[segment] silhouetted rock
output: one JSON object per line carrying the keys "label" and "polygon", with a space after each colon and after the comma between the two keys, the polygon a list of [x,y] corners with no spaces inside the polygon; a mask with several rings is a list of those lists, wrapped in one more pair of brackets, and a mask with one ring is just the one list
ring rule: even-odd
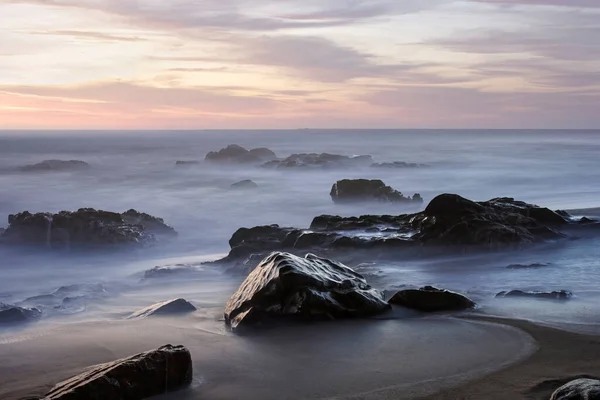
{"label": "silhouetted rock", "polygon": [[509,269],[534,269],[546,267],[550,266],[552,264],[546,263],[534,263],[530,264],[512,264],[507,266],[506,268]]}
{"label": "silhouetted rock", "polygon": [[190,352],[183,346],[165,345],[157,349],[115,361],[95,366],[83,373],[58,384],[43,398],[47,400],[88,400],[92,399],[113,400],[138,400],[174,391],[189,385],[192,380],[193,367]]}
{"label": "silhouetted rock", "polygon": [[324,153],[319,154],[315,153],[302,153],[298,154],[294,154],[282,160],[273,160],[263,165],[264,167],[277,168],[331,168],[354,167],[359,167],[370,166],[373,162],[372,158],[368,155],[354,156],[347,156],[334,154]]}
{"label": "silhouetted rock", "polygon": [[422,202],[421,195],[415,194],[414,198],[406,197],[400,192],[388,186],[382,180],[352,179],[346,179],[335,182],[332,187],[330,194],[332,200],[336,203],[361,202],[364,201],[374,201],[394,203],[401,203]]}
{"label": "silhouetted rock", "polygon": [[199,165],[199,161],[192,161],[178,160],[175,165],[179,167],[191,166],[195,165]]}
{"label": "silhouetted rock", "polygon": [[592,379],[577,379],[566,384],[557,389],[551,396],[550,400],[600,400],[600,380]]}
{"label": "silhouetted rock", "polygon": [[260,148],[248,150],[238,145],[233,144],[228,146],[227,147],[216,152],[209,152],[204,159],[211,162],[228,163],[232,164],[241,163],[241,164],[248,163],[259,163],[271,160],[276,157],[275,153],[265,148]]}
{"label": "silhouetted rock", "polygon": [[4,304],[0,303],[0,324],[16,324],[34,321],[41,317],[41,313],[38,309],[32,308],[24,308],[16,306]]}
{"label": "silhouetted rock", "polygon": [[36,164],[28,165],[21,167],[21,171],[26,172],[39,172],[62,171],[73,171],[89,169],[90,165],[85,162],[77,160],[45,160],[41,162]]}
{"label": "silhouetted rock", "polygon": [[127,317],[130,319],[141,318],[153,316],[165,316],[189,313],[197,310],[197,308],[183,298],[179,298],[158,303],[138,311]]}
{"label": "silhouetted rock", "polygon": [[475,303],[467,297],[455,292],[440,289],[430,286],[426,286],[419,289],[409,289],[400,291],[393,296],[388,303],[426,312],[455,311],[469,309],[475,307]]}
{"label": "silhouetted rock", "polygon": [[497,298],[531,298],[553,300],[568,300],[573,297],[573,293],[565,290],[549,292],[526,291],[518,290],[514,290],[510,291],[505,291],[501,292],[496,295]]}
{"label": "silhouetted rock", "polygon": [[231,185],[231,188],[236,189],[253,189],[258,188],[257,184],[251,180],[244,180],[239,182],[238,182]]}
{"label": "silhouetted rock", "polygon": [[121,214],[88,208],[84,208],[74,212],[64,211],[55,214],[49,213],[40,213],[32,214],[27,211],[9,216],[8,221],[10,225],[0,237],[0,243],[6,244],[34,246],[53,249],[58,248],[68,248],[123,245],[147,245],[156,242],[158,236],[175,236],[176,232],[173,228],[165,224],[163,220],[144,213],[131,210]]}
{"label": "silhouetted rock", "polygon": [[412,168],[418,168],[429,167],[425,164],[409,163],[397,161],[393,162],[379,163],[373,163],[370,167],[377,168],[397,169]]}
{"label": "silhouetted rock", "polygon": [[279,319],[287,317],[294,317],[308,320],[353,317],[365,317],[375,315],[387,310],[389,306],[377,291],[370,287],[362,276],[340,263],[308,254],[303,258],[287,253],[275,252],[268,256],[253,270],[228,302],[225,309],[225,321],[232,329],[264,322],[270,318]]}

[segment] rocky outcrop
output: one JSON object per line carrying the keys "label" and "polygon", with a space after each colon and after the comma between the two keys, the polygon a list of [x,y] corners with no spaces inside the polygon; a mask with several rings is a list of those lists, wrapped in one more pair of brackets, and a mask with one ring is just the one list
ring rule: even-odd
{"label": "rocky outcrop", "polygon": [[233,164],[262,163],[276,158],[275,153],[268,149],[264,148],[259,148],[248,150],[238,145],[233,144],[216,152],[210,152],[205,156],[206,161],[212,162]]}
{"label": "rocky outcrop", "polygon": [[135,319],[156,316],[164,316],[185,314],[196,311],[198,309],[183,298],[179,298],[158,303],[138,311],[129,316],[128,319]]}
{"label": "rocky outcrop", "polygon": [[142,353],[123,359],[96,366],[79,375],[58,384],[43,398],[47,400],[87,400],[91,399],[114,400],[138,400],[174,391],[187,386],[191,383],[193,370],[190,352],[183,346],[166,345],[154,350]]}
{"label": "rocky outcrop", "polygon": [[174,164],[178,167],[182,167],[198,165],[201,163],[198,161],[193,161],[179,160]]}
{"label": "rocky outcrop", "polygon": [[373,201],[391,203],[421,203],[424,201],[419,194],[415,194],[413,198],[409,197],[405,197],[402,193],[388,186],[382,180],[352,179],[346,179],[335,182],[332,187],[330,194],[332,200],[336,203],[344,203]]}
{"label": "rocky outcrop", "polygon": [[425,312],[456,311],[470,309],[475,307],[475,303],[470,299],[463,295],[455,292],[440,289],[430,286],[426,286],[417,290],[415,289],[402,290],[395,294],[389,301],[390,304],[397,305]]}
{"label": "rocky outcrop", "polygon": [[245,180],[238,182],[231,185],[232,190],[233,189],[254,189],[259,188],[257,184],[251,180]]}
{"label": "rocky outcrop", "polygon": [[600,380],[592,379],[577,379],[566,384],[557,389],[551,396],[550,400],[600,400]]}
{"label": "rocky outcrop", "polygon": [[380,293],[370,287],[362,276],[340,263],[308,254],[303,258],[287,253],[275,252],[263,260],[248,276],[228,302],[224,314],[226,323],[233,329],[266,322],[270,319],[279,319],[291,317],[307,320],[372,316],[387,310],[389,306],[382,298]]}
{"label": "rocky outcrop", "polygon": [[354,156],[349,156],[325,153],[302,153],[298,154],[294,154],[282,160],[274,160],[263,165],[265,168],[279,168],[283,169],[298,168],[318,168],[331,169],[347,167],[361,167],[370,166],[373,162],[372,157],[368,155]]}
{"label": "rocky outcrop", "polygon": [[49,213],[39,213],[33,214],[27,211],[8,217],[9,226],[0,238],[0,243],[6,244],[32,246],[51,249],[69,249],[81,247],[102,247],[120,245],[147,245],[157,242],[159,238],[176,236],[176,232],[173,228],[165,224],[163,220],[144,213],[131,210],[121,214],[88,208],[84,208],[74,212],[64,211],[55,214]]}
{"label": "rocky outcrop", "polygon": [[501,298],[530,298],[552,300],[568,300],[573,297],[573,293],[569,291],[564,290],[548,292],[529,291],[515,290],[510,291],[504,291],[499,293],[494,297]]}
{"label": "rocky outcrop", "polygon": [[24,308],[16,306],[0,303],[0,325],[13,324],[17,324],[29,322],[37,320],[41,317],[41,311],[35,308]]}
{"label": "rocky outcrop", "polygon": [[27,165],[20,168],[22,172],[40,172],[63,171],[72,171],[85,170],[90,168],[89,164],[83,161],[75,160],[45,160],[39,163],[31,165]]}

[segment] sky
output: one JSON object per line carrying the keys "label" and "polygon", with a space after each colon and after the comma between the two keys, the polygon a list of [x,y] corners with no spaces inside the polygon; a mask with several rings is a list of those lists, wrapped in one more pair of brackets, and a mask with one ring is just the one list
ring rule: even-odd
{"label": "sky", "polygon": [[246,129],[321,128],[600,128],[600,0],[0,0],[0,129]]}

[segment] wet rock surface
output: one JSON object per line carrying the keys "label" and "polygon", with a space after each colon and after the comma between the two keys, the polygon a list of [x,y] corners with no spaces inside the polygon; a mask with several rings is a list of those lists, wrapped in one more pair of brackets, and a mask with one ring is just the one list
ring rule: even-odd
{"label": "wet rock surface", "polygon": [[600,400],[600,380],[592,379],[585,379],[581,378],[567,383],[556,390],[551,396],[550,400]]}
{"label": "wet rock surface", "polygon": [[35,308],[25,308],[17,306],[0,303],[0,325],[20,324],[35,321],[41,317],[41,311]]}
{"label": "wet rock surface", "polygon": [[129,316],[128,319],[134,319],[155,316],[165,316],[186,314],[197,310],[197,308],[183,298],[179,298],[158,303],[138,311]]}
{"label": "wet rock surface", "polygon": [[326,153],[298,153],[281,160],[273,160],[263,165],[264,167],[269,168],[291,169],[298,168],[306,169],[307,168],[317,168],[330,169],[346,167],[359,167],[370,166],[373,162],[372,156],[367,155],[355,156],[349,156]]}
{"label": "wet rock surface", "polygon": [[43,398],[47,400],[88,400],[92,399],[113,400],[138,400],[162,394],[180,389],[189,385],[192,380],[192,362],[190,352],[183,346],[166,345],[154,350],[142,353],[126,358],[93,367],[85,372],[58,384]]}
{"label": "wet rock surface", "polygon": [[288,253],[274,252],[267,257],[252,271],[227,303],[224,316],[227,324],[233,329],[291,317],[304,320],[316,320],[336,318],[363,317],[375,315],[388,310],[389,306],[382,298],[380,293],[369,286],[363,277],[346,266],[338,262],[308,254],[303,258]]}
{"label": "wet rock surface", "polygon": [[257,164],[266,162],[276,158],[276,154],[267,148],[258,148],[249,150],[238,145],[232,144],[218,151],[209,152],[205,157],[206,161],[219,163],[238,164],[254,163]]}
{"label": "wet rock surface", "polygon": [[335,182],[332,187],[330,194],[332,200],[336,203],[341,203],[364,202],[372,201],[392,203],[421,203],[424,201],[419,194],[415,194],[414,197],[406,197],[400,192],[387,185],[382,180],[352,179],[346,179]]}
{"label": "wet rock surface", "polygon": [[504,291],[499,293],[494,297],[499,298],[529,298],[551,300],[567,300],[572,299],[573,293],[569,291],[565,290],[555,291],[549,292],[531,291],[513,290],[511,291]]}
{"label": "wet rock surface", "polygon": [[419,289],[408,289],[397,292],[388,302],[391,304],[413,309],[424,312],[456,311],[470,309],[476,305],[472,300],[461,294],[454,292],[437,288],[431,286],[427,286]]}
{"label": "wet rock surface", "polygon": [[155,243],[161,238],[176,236],[176,231],[161,219],[132,209],[122,214],[88,208],[83,208],[73,212],[63,211],[55,214],[51,213],[39,213],[33,214],[27,211],[9,216],[8,220],[9,226],[0,237],[0,243],[5,244],[31,246],[50,249],[69,249],[81,247],[104,247],[108,245],[147,245]]}
{"label": "wet rock surface", "polygon": [[251,180],[242,180],[231,185],[232,190],[233,189],[254,189],[259,188],[257,184]]}
{"label": "wet rock surface", "polygon": [[41,172],[64,171],[71,171],[86,170],[90,168],[89,164],[83,161],[75,160],[45,160],[39,163],[30,165],[23,166],[19,169],[23,172]]}

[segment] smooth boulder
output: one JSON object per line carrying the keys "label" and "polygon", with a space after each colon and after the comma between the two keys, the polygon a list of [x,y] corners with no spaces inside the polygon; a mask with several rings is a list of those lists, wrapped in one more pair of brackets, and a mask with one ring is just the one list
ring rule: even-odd
{"label": "smooth boulder", "polygon": [[547,292],[531,291],[514,290],[510,291],[504,291],[499,293],[494,297],[499,298],[530,298],[552,300],[568,300],[573,297],[573,293],[569,291],[565,290]]}
{"label": "smooth boulder", "polygon": [[389,306],[382,298],[380,293],[370,287],[362,276],[341,263],[309,254],[302,258],[288,253],[274,252],[267,257],[252,271],[227,303],[224,315],[226,323],[233,329],[264,323],[271,319],[281,319],[290,317],[308,320],[372,316],[387,310]]}
{"label": "smooth boulder", "polygon": [[257,184],[251,180],[244,180],[231,184],[230,188],[234,189],[254,189],[259,188]]}
{"label": "smooth boulder", "polygon": [[388,186],[382,180],[352,179],[346,179],[335,182],[330,192],[330,196],[335,203],[341,203],[375,201],[393,203],[409,203],[414,202],[421,203],[423,200],[419,194],[415,194],[414,198],[406,197],[400,192]]}
{"label": "smooth boulder", "polygon": [[557,389],[551,396],[550,400],[600,400],[600,380],[592,379],[577,379],[566,384]]}
{"label": "smooth boulder", "polygon": [[458,293],[429,286],[426,286],[419,289],[408,289],[397,292],[388,302],[391,304],[413,309],[424,312],[459,311],[473,308],[476,304],[470,299],[463,295]]}
{"label": "smooth boulder", "polygon": [[129,316],[128,319],[132,319],[143,318],[153,316],[162,316],[177,315],[189,313],[196,311],[198,309],[183,298],[179,298],[158,303],[138,311]]}
{"label": "smooth boulder", "polygon": [[83,373],[58,384],[44,396],[44,400],[139,400],[177,390],[187,386],[191,383],[193,370],[191,356],[189,350],[182,346],[165,345],[155,350],[142,353],[123,359],[95,366]]}
{"label": "smooth boulder", "polygon": [[32,165],[28,165],[21,167],[21,171],[26,172],[40,172],[63,171],[70,171],[85,170],[90,168],[89,164],[83,161],[75,160],[46,160]]}
{"label": "smooth boulder", "polygon": [[0,325],[11,324],[16,324],[29,322],[34,321],[40,318],[42,314],[38,309],[34,308],[26,308],[10,305],[0,303]]}

